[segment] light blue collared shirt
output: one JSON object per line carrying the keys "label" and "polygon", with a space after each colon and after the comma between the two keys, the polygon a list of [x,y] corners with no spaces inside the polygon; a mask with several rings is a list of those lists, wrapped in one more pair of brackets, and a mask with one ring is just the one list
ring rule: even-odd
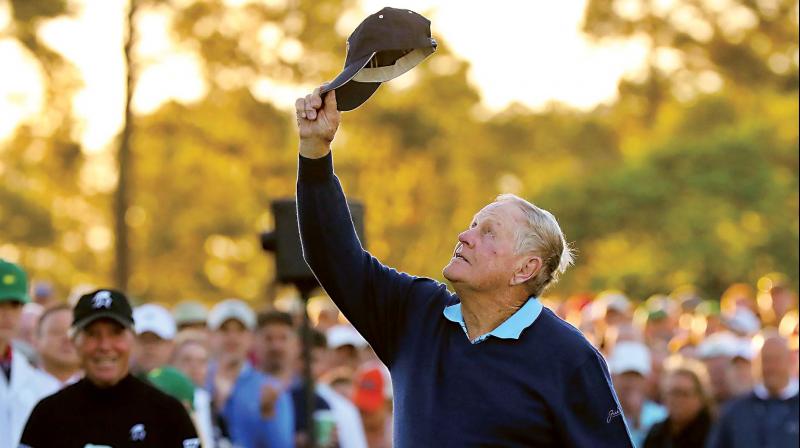
{"label": "light blue collared shirt", "polygon": [[[493,330],[470,341],[473,344],[477,344],[492,336],[503,339],[518,339],[523,330],[533,324],[540,314],[543,307],[539,300],[535,297],[530,297],[526,303],[517,311],[506,320]],[[447,307],[443,311],[445,318],[460,325],[465,334],[469,338],[467,329],[462,315],[461,302]]]}

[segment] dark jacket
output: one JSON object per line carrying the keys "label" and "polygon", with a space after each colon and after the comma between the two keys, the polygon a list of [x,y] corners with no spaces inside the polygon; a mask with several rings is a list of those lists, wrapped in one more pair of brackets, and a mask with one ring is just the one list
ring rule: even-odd
{"label": "dark jacket", "polygon": [[751,392],[743,397],[733,400],[726,408],[709,436],[708,448],[734,448],[757,447],[782,448],[797,448],[800,443],[798,418],[800,418],[800,403],[797,392],[791,397],[784,399],[774,398],[764,399]]}
{"label": "dark jacket", "polygon": [[712,419],[710,415],[707,411],[702,411],[682,430],[674,435],[672,431],[672,422],[670,418],[653,426],[645,439],[644,448],[703,448],[712,425]]}

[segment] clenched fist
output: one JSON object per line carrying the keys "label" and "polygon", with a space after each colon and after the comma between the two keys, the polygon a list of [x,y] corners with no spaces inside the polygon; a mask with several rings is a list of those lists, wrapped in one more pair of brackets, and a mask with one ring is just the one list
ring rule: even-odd
{"label": "clenched fist", "polygon": [[296,100],[296,116],[300,141],[299,150],[301,155],[308,158],[320,158],[330,153],[330,145],[334,138],[340,122],[340,113],[337,109],[335,91],[330,91],[325,94],[324,99],[320,96],[320,88],[317,88],[310,94]]}

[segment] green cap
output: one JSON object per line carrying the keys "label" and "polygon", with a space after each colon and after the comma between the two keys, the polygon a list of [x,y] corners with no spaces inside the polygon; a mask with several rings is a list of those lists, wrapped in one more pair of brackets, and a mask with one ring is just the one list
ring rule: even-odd
{"label": "green cap", "polygon": [[195,387],[189,378],[176,368],[168,366],[154,369],[147,374],[148,380],[157,388],[163,392],[177,399],[189,409],[193,409],[194,393]]}
{"label": "green cap", "polygon": [[30,302],[30,297],[28,291],[28,283],[27,276],[24,270],[16,264],[0,259],[0,302],[13,301],[24,303]]}
{"label": "green cap", "polygon": [[720,314],[720,305],[718,301],[714,300],[706,300],[700,303],[696,309],[696,312],[701,315],[708,317],[709,316],[716,316]]}

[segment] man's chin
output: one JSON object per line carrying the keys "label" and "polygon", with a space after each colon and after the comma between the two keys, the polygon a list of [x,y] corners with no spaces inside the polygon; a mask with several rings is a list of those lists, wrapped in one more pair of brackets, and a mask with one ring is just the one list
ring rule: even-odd
{"label": "man's chin", "polygon": [[452,284],[459,282],[459,277],[452,263],[450,263],[443,269],[442,273],[444,278]]}

